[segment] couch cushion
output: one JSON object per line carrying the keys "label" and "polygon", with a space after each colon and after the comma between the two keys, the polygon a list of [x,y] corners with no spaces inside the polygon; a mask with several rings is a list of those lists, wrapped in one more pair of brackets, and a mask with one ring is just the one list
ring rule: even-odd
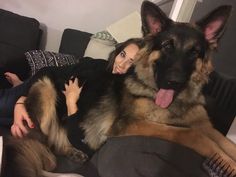
{"label": "couch cushion", "polygon": [[221,132],[222,134],[226,135],[236,115],[236,79],[234,78],[230,78],[215,71],[210,74],[210,78],[208,84],[203,88],[203,92],[206,98],[206,108],[209,116],[215,128]]}
{"label": "couch cushion", "polygon": [[63,33],[59,49],[59,53],[70,54],[75,56],[78,58],[80,58],[84,56],[85,49],[86,49],[88,44],[90,40],[91,33],[85,32],[79,30],[71,29],[65,29]]}
{"label": "couch cushion", "polygon": [[44,67],[51,66],[62,66],[74,64],[79,61],[72,55],[58,53],[46,51],[38,50],[34,50],[25,53],[27,61],[28,61],[30,68],[31,72],[31,76],[35,74],[38,70]]}
{"label": "couch cushion", "polygon": [[84,57],[90,57],[96,59],[103,59],[107,60],[109,56],[109,55],[115,48],[116,43],[117,45],[117,41],[113,38],[109,32],[105,31],[100,31],[102,32],[95,33],[95,34],[91,36],[91,38],[85,51]]}
{"label": "couch cushion", "polygon": [[96,59],[103,59],[107,60],[109,56],[109,55],[115,48],[115,44],[111,45],[109,45],[103,42],[103,40],[99,40],[92,38],[91,38],[85,51],[84,57],[90,57]]}
{"label": "couch cushion", "polygon": [[38,48],[39,42],[38,43],[40,32],[39,27],[39,23],[36,19],[19,15],[2,9],[0,9],[0,42],[4,44],[11,45],[20,48],[25,51],[34,49]]}

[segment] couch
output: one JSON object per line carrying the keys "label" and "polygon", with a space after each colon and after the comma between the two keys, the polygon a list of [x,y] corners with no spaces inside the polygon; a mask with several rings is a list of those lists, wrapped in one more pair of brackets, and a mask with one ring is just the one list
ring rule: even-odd
{"label": "couch", "polygon": [[[235,106],[236,104],[236,79],[227,78],[223,76],[216,72],[212,72],[209,83],[203,90],[205,95],[207,99],[207,103],[206,107],[210,116],[212,117],[212,121],[215,126],[218,130],[224,134],[226,134],[236,114]],[[92,34],[90,33],[74,29],[65,29],[63,33],[58,53],[46,51],[28,51],[26,54],[31,70],[40,69],[39,67],[51,66],[52,65],[69,64],[76,63],[79,58],[83,57],[86,51],[88,45],[91,39]],[[183,156],[181,154],[185,153],[184,157],[190,157],[194,155],[193,159],[198,159],[197,163],[201,164],[203,159],[196,156],[191,152],[187,149],[178,148],[177,144],[177,150],[179,149],[175,155],[180,155],[179,158],[183,159]],[[96,161],[97,156],[104,157],[105,161],[107,156],[104,152],[110,152],[111,149],[115,151],[118,148],[110,148],[108,145],[109,150],[100,152],[92,159]],[[176,145],[169,146],[168,142],[160,140],[157,147],[159,147],[160,142],[163,146],[176,149]],[[71,162],[65,162],[63,158],[63,163],[59,164],[57,171],[63,172],[63,166],[67,163]],[[32,60],[42,60],[42,59],[48,59],[48,62],[44,63],[40,61],[37,61],[40,63],[35,66],[35,62],[29,62]],[[132,147],[139,147],[135,143]],[[110,159],[110,162],[114,163],[114,160]],[[92,175],[87,174],[86,176],[94,176],[94,174]],[[141,144],[146,144],[145,141]],[[128,149],[124,148],[125,152]],[[131,142],[129,138],[127,141]],[[165,146],[163,143],[167,143]],[[161,148],[164,150],[167,148]],[[134,152],[131,149],[130,152]],[[69,169],[73,171],[75,169]],[[74,165],[68,164],[72,166]],[[188,161],[187,159],[184,160]]]}

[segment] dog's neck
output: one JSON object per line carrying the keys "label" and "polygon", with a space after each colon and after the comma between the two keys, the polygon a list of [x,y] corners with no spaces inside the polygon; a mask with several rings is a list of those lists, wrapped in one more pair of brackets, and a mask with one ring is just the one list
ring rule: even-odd
{"label": "dog's neck", "polygon": [[154,99],[155,97],[156,89],[153,88],[149,86],[141,80],[136,77],[132,75],[132,76],[127,77],[125,80],[125,86],[129,93],[134,96],[137,97],[145,97],[150,99]]}
{"label": "dog's neck", "polygon": [[192,80],[191,79],[188,83],[187,87],[181,92],[178,94],[172,103],[168,108],[168,109],[172,114],[173,117],[179,117],[186,113],[187,111],[197,105],[204,105],[205,103],[205,99],[201,91],[202,91],[202,87],[203,85],[198,83],[198,84]]}

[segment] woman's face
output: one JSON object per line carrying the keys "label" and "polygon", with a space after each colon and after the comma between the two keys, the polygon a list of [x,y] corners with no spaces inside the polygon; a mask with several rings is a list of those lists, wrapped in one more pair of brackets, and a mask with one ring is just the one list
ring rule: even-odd
{"label": "woman's face", "polygon": [[116,57],[114,63],[112,73],[115,74],[125,74],[129,68],[130,68],[134,61],[134,58],[136,54],[139,50],[139,47],[135,44],[130,44],[124,48]]}

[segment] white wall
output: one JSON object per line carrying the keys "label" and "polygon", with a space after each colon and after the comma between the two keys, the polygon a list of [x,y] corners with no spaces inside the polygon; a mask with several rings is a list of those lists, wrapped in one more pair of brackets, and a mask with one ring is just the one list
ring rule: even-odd
{"label": "white wall", "polygon": [[227,137],[230,139],[236,144],[236,117],[235,117],[231,126],[227,134]]}
{"label": "white wall", "polygon": [[90,32],[93,33],[103,30],[107,26],[123,17],[136,10],[140,11],[140,6],[143,0],[92,0],[38,0],[0,0],[0,8],[14,12],[22,15],[36,18],[42,25],[42,26],[46,26],[45,41],[46,45],[45,49],[51,51],[58,51],[62,33],[65,28],[72,28]]}

